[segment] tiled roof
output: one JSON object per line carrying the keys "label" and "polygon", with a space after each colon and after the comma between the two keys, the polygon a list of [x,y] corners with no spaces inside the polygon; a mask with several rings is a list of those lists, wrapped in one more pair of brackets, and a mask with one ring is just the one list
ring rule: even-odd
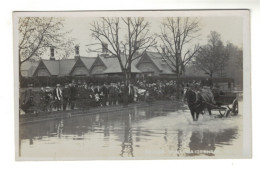
{"label": "tiled roof", "polygon": [[[62,76],[69,75],[73,68],[76,62],[76,59],[65,59],[63,60],[42,60],[42,61],[52,76],[53,75],[60,75]],[[79,59],[81,60],[88,70],[90,70],[93,64],[97,58],[100,58],[101,60],[105,65],[107,69],[103,72],[108,74],[111,73],[120,73],[122,72],[118,59],[115,57],[108,56],[90,57],[86,57],[80,56]],[[153,52],[146,52],[146,53],[160,71],[162,75],[163,74],[174,74],[169,66],[163,60],[160,54]],[[134,73],[141,73],[139,72],[141,71],[136,68],[137,63],[140,61],[141,57],[137,58],[139,59],[135,59],[132,63],[132,66],[131,71]],[[22,65],[21,69],[27,69],[31,66],[27,63]],[[127,58],[123,57],[122,56],[122,61],[125,65],[126,59]],[[35,66],[34,70],[35,70],[37,66]]]}
{"label": "tiled roof", "polygon": [[26,61],[22,63],[21,66],[21,70],[29,70],[31,67],[32,66],[36,64],[37,63],[39,62],[37,62]]}
{"label": "tiled roof", "polygon": [[96,59],[98,57],[80,57],[80,58],[88,70],[89,70]]}
{"label": "tiled roof", "polygon": [[37,67],[39,63],[39,61],[32,62],[30,61],[26,61],[22,63],[21,66],[21,71],[28,71],[28,76],[32,76]]}
{"label": "tiled roof", "polygon": [[[52,76],[53,75],[62,75],[60,76],[68,75],[71,71],[76,62],[76,59],[64,59],[62,60],[42,60],[42,61]],[[80,57],[81,60],[89,70],[96,58],[94,57]]]}
{"label": "tiled roof", "polygon": [[[118,73],[122,72],[119,61],[118,60],[116,57],[100,57],[100,58],[103,62],[107,68],[104,72],[105,73]],[[141,72],[137,69],[135,65],[136,65],[133,61],[132,65],[132,69],[130,70],[134,73],[139,73]],[[123,60],[124,57],[122,57],[122,63],[124,64],[126,62],[124,58]]]}
{"label": "tiled roof", "polygon": [[75,59],[63,59],[65,60],[60,60],[60,66],[59,64],[60,68],[59,71],[59,75],[68,75],[76,62]]}
{"label": "tiled roof", "polygon": [[147,54],[151,59],[157,67],[161,72],[161,74],[175,74],[171,71],[173,70],[168,66],[166,62],[162,60],[164,59],[162,57],[159,53],[153,52],[147,52],[149,51],[146,52]]}
{"label": "tiled roof", "polygon": [[53,75],[59,75],[60,60],[42,60],[42,61],[52,76]]}

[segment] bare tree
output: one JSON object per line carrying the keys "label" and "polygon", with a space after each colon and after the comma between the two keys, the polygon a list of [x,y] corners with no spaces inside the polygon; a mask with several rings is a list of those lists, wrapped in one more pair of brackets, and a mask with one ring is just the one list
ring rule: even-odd
{"label": "bare tree", "polygon": [[228,60],[225,61],[225,68],[224,70],[227,77],[232,77],[235,81],[235,83],[236,85],[241,87],[242,90],[243,84],[243,52],[242,48],[240,48],[229,42],[228,42],[225,48],[229,56]]}
{"label": "bare tree", "polygon": [[[91,29],[93,37],[95,38],[102,44],[107,43],[106,49],[110,54],[118,59],[122,72],[124,76],[125,89],[127,92],[127,86],[129,85],[129,81],[131,77],[131,70],[132,62],[136,59],[142,56],[143,52],[147,50],[150,47],[155,45],[156,43],[154,35],[151,35],[149,29],[150,23],[146,21],[143,17],[134,18],[129,17],[125,18],[100,18],[100,21],[96,21],[91,24],[92,28]],[[127,101],[124,102],[127,103]]]}
{"label": "bare tree", "polygon": [[193,40],[199,37],[199,33],[200,29],[199,25],[199,21],[197,18],[181,17],[175,18],[165,18],[162,24],[161,32],[158,36],[161,43],[160,47],[156,47],[157,50],[165,60],[167,64],[175,74],[177,78],[177,93],[176,97],[179,98],[180,90],[180,84],[179,79],[185,70],[185,67],[191,60],[199,50],[199,44],[192,45]]}
{"label": "bare tree", "polygon": [[211,79],[214,75],[223,76],[224,76],[224,72],[223,71],[225,67],[228,60],[228,52],[222,42],[220,34],[214,31],[211,31],[210,35],[208,37],[208,44],[201,47],[198,53],[194,62],[197,68],[201,70],[206,74],[210,76]]}
{"label": "bare tree", "polygon": [[[40,58],[42,54],[46,51],[47,47],[53,46],[61,51],[61,58],[65,57],[66,59],[70,53],[72,49],[71,47],[73,43],[72,39],[70,39],[66,36],[69,32],[63,30],[64,20],[60,18],[46,17],[20,17],[19,20],[19,46],[18,50],[19,58],[19,67],[21,67],[21,64],[29,60],[36,60]],[[20,76],[21,78],[21,71]]]}

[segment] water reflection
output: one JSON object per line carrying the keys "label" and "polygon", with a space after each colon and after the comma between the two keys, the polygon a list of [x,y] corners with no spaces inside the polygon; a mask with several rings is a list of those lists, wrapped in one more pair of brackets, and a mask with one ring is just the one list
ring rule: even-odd
{"label": "water reflection", "polygon": [[214,155],[213,153],[215,150],[216,149],[215,144],[215,134],[211,132],[204,132],[194,131],[191,136],[189,145],[190,151],[192,153],[188,153],[185,155],[194,155],[201,154],[210,155]]}
{"label": "water reflection", "polygon": [[182,145],[183,147],[182,143],[183,137],[183,131],[182,130],[178,130],[177,135],[178,137],[177,148],[178,146],[177,150],[178,154],[177,152],[177,156],[180,156],[181,155],[183,150]]}
{"label": "water reflection", "polygon": [[[56,156],[60,152],[62,156],[77,156],[71,152],[75,149],[82,150],[81,157],[91,157],[95,156],[100,159],[107,157],[145,157],[149,156],[168,157],[182,157],[199,156],[203,155],[208,156],[216,156],[215,152],[219,149],[232,147],[233,141],[239,138],[239,127],[235,126],[229,127],[227,122],[226,128],[215,130],[206,129],[214,122],[208,121],[205,127],[195,126],[189,124],[180,107],[170,105],[169,107],[161,107],[135,108],[122,112],[108,113],[54,120],[35,124],[20,125],[20,138],[19,142],[20,148],[19,156],[32,156],[44,154],[42,151],[46,151],[47,156],[52,153]],[[35,154],[34,148],[39,148],[41,151]],[[47,148],[47,144],[49,146],[54,145],[55,149]],[[68,148],[68,153],[62,152]],[[218,123],[226,122],[222,120]],[[186,113],[189,114],[188,110]]]}
{"label": "water reflection", "polygon": [[131,119],[131,113],[128,113],[128,116],[125,121],[124,134],[124,141],[122,143],[122,148],[120,156],[125,157],[123,156],[134,157],[133,152],[133,141],[132,136]]}
{"label": "water reflection", "polygon": [[58,137],[60,138],[62,134],[63,130],[63,120],[62,120],[58,121],[58,122],[55,127],[56,127],[57,132],[56,132]]}

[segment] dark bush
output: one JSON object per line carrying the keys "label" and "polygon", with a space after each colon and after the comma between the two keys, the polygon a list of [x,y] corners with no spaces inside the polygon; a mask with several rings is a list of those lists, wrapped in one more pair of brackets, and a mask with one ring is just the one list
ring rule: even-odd
{"label": "dark bush", "polygon": [[[67,76],[59,77],[55,76],[47,77],[22,77],[20,81],[22,89],[24,86],[25,88],[29,84],[33,84],[34,87],[43,87],[48,86],[52,87],[56,85],[57,84],[63,85],[66,83],[72,83],[70,82],[74,81],[77,83],[82,83],[86,82],[87,84],[100,85],[104,84],[105,83],[111,83],[121,82],[124,80],[122,76],[113,75],[115,76],[98,77],[86,76]],[[165,77],[155,76],[150,76],[152,77],[147,77],[143,78],[143,77],[136,78],[132,78],[132,82],[141,81],[145,80],[148,83],[155,83],[158,81],[163,81],[163,82],[172,80],[176,80],[176,77],[168,77],[170,76]],[[205,80],[207,78],[205,77],[181,77],[179,82],[185,82],[183,83],[189,82]],[[234,80],[231,78],[213,78],[213,82],[215,83],[222,82],[227,82],[234,83]]]}
{"label": "dark bush", "polygon": [[34,87],[43,87],[48,86],[53,87],[57,84],[63,85],[66,83],[70,83],[73,81],[75,81],[77,83],[84,83],[84,82],[88,84],[99,85],[106,83],[112,83],[110,82],[116,83],[114,82],[119,82],[123,81],[123,78],[118,76],[108,77],[99,77],[75,76],[71,76],[57,77],[51,76],[53,77],[22,77],[20,81],[21,87],[23,88],[28,86],[28,84],[33,84]]}

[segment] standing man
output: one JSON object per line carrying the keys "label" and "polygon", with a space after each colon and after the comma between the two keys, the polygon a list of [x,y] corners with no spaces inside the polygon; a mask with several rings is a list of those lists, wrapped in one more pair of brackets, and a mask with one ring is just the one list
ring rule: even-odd
{"label": "standing man", "polygon": [[41,103],[40,107],[41,111],[45,111],[46,110],[45,97],[45,92],[44,87],[41,87],[40,94],[40,103]]}
{"label": "standing man", "polygon": [[54,98],[53,97],[53,93],[50,88],[50,87],[47,86],[45,90],[45,103],[46,107],[45,111],[52,112],[53,108]]}
{"label": "standing man", "polygon": [[128,90],[128,102],[131,103],[134,101],[134,89],[133,85],[129,83]]}
{"label": "standing man", "polygon": [[54,88],[53,94],[56,105],[57,112],[59,110],[61,110],[61,106],[62,94],[62,90],[60,88],[60,84],[57,84],[55,90]]}
{"label": "standing man", "polygon": [[106,84],[105,82],[101,88],[101,95],[100,93],[102,100],[102,106],[106,106],[107,105],[108,95],[108,89]]}
{"label": "standing man", "polygon": [[115,88],[115,104],[119,104],[119,100],[120,86],[118,84],[114,84]]}
{"label": "standing man", "polygon": [[109,105],[112,105],[114,103],[115,95],[115,88],[113,84],[111,82],[110,85],[108,89],[108,95]]}
{"label": "standing man", "polygon": [[95,99],[97,106],[100,106],[101,104],[101,89],[99,85],[97,85],[97,86],[94,90],[95,95]]}
{"label": "standing man", "polygon": [[75,107],[75,105],[77,94],[77,87],[74,81],[73,81],[71,85],[70,86],[70,104],[72,111]]}
{"label": "standing man", "polygon": [[118,96],[118,104],[122,104],[123,102],[123,94],[124,90],[123,83],[118,83],[118,87],[119,91]]}
{"label": "standing man", "polygon": [[34,92],[33,94],[32,87],[33,85],[32,84],[28,84],[28,87],[22,95],[22,101],[21,108],[25,113],[29,113],[29,109],[34,105],[33,102]]}
{"label": "standing man", "polygon": [[70,99],[71,91],[69,87],[68,89],[68,84],[65,84],[65,86],[63,90],[62,89],[63,99],[63,110],[66,110],[68,104]]}
{"label": "standing man", "polygon": [[91,107],[94,106],[96,106],[95,99],[95,91],[93,85],[93,84],[88,85],[90,86],[90,90],[89,88],[88,93],[90,100],[90,102],[89,103]]}
{"label": "standing man", "polygon": [[123,90],[124,92],[123,82],[122,85],[119,81],[117,85],[118,89],[118,104],[124,103],[123,102]]}

